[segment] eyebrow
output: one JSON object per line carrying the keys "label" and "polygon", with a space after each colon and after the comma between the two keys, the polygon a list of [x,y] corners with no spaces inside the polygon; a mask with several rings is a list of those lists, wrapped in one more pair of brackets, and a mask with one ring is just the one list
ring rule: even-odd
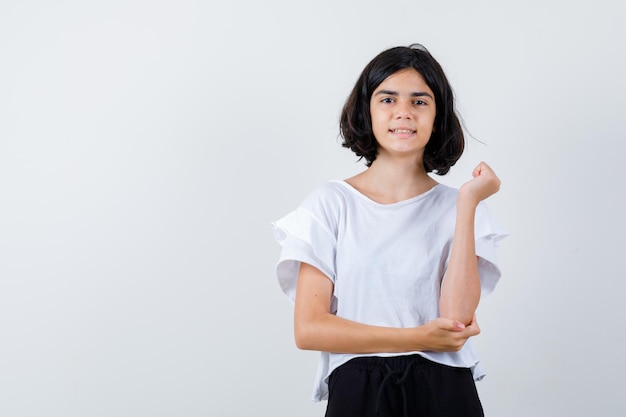
{"label": "eyebrow", "polygon": [[[375,96],[382,95],[400,96],[399,95],[399,93],[394,91],[388,90],[381,90],[375,94]],[[412,97],[423,97],[425,96],[430,98],[433,99],[433,98],[429,93],[425,92],[413,92],[409,95]]]}

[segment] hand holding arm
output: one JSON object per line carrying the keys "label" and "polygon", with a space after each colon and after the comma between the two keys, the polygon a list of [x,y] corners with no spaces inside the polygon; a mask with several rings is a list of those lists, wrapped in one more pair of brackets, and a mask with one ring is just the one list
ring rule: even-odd
{"label": "hand holding arm", "polygon": [[418,351],[459,351],[469,337],[479,334],[480,330],[475,320],[466,326],[455,320],[444,318],[439,318],[419,327],[409,328],[396,328],[366,325],[338,317],[330,312],[333,284],[320,270],[303,262],[300,269],[296,293],[294,321],[294,328],[296,344],[300,349],[347,353],[407,352]]}

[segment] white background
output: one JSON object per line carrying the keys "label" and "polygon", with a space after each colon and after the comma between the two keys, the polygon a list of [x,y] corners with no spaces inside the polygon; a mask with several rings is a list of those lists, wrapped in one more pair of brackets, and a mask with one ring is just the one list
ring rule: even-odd
{"label": "white background", "polygon": [[614,416],[626,414],[623,398],[625,364],[624,255],[626,231],[623,196],[626,109],[624,1],[437,2],[356,0],[303,2],[282,0],[225,2],[197,1],[3,1],[0,5],[0,416],[35,416],[323,416],[324,405],[309,402],[318,354],[296,350],[292,336],[292,306],[279,289],[273,272],[279,251],[269,224],[293,209],[313,187],[328,179],[348,177],[365,167],[339,145],[337,119],[344,101],[364,65],[384,48],[420,42],[442,63],[457,94],[458,106],[470,134],[467,152],[443,183],[460,186],[480,159],[490,162],[504,183],[488,205],[510,232],[500,251],[504,276],[497,290],[478,309],[483,333],[475,340],[489,376],[478,386],[488,416]]}

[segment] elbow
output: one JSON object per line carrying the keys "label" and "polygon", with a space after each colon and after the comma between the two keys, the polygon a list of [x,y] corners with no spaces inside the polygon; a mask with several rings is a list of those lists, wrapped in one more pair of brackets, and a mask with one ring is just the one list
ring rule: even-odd
{"label": "elbow", "polygon": [[298,349],[303,350],[312,350],[309,344],[309,342],[301,337],[296,336],[295,339],[295,344]]}
{"label": "elbow", "polygon": [[475,308],[473,308],[466,306],[468,308],[457,308],[461,306],[455,308],[452,306],[440,305],[440,317],[452,319],[462,323],[467,326],[473,322],[475,312]]}
{"label": "elbow", "polygon": [[456,315],[451,317],[453,318],[459,322],[463,323],[463,325],[467,326],[471,324],[473,320],[474,314],[474,312],[470,313],[466,313],[464,314],[459,312]]}
{"label": "elbow", "polygon": [[439,308],[440,316],[458,321],[468,326],[472,322],[480,300],[481,288],[477,279],[476,284],[462,288],[449,288],[451,287],[442,288],[442,293],[439,300]]}
{"label": "elbow", "polygon": [[316,350],[314,346],[313,338],[311,334],[310,325],[300,323],[296,323],[294,327],[294,337],[295,343],[297,348],[301,350]]}

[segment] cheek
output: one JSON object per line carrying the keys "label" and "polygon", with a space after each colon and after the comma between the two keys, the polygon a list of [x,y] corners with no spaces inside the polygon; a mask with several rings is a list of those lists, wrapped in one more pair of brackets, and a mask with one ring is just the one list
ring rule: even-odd
{"label": "cheek", "polygon": [[429,122],[429,125],[432,132],[435,132],[436,129],[435,124],[435,116],[432,116],[432,117]]}
{"label": "cheek", "polygon": [[384,134],[387,130],[386,124],[381,121],[373,121],[372,124],[372,130],[375,136],[376,136]]}

